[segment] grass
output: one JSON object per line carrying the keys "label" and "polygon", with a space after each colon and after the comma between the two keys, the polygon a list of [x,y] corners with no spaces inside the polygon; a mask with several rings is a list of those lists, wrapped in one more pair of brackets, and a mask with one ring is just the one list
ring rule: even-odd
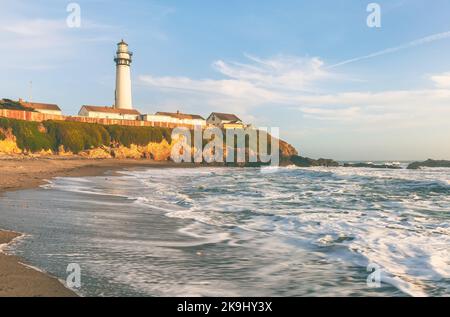
{"label": "grass", "polygon": [[139,145],[143,146],[149,144],[150,142],[159,143],[164,139],[171,143],[171,136],[172,130],[168,128],[152,127],[137,127],[125,126],[114,125],[110,126],[105,127],[109,133],[111,141],[128,147],[132,144]]}
{"label": "grass", "polygon": [[[57,152],[62,145],[66,151],[77,153],[82,151],[103,146],[110,146],[111,143],[123,145],[128,147],[132,144],[139,145],[146,145],[151,142],[155,142],[159,143],[164,139],[171,143],[171,129],[166,128],[152,127],[109,126],[97,124],[61,121],[45,121],[41,123],[14,119],[0,118],[0,128],[6,130],[11,129],[16,138],[18,147],[25,151],[35,152],[51,150]],[[1,132],[0,140],[6,138]]]}

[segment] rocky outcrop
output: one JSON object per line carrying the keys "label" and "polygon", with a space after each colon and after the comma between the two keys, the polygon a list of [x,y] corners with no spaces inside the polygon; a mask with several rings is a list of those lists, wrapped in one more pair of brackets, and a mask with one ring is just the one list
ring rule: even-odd
{"label": "rocky outcrop", "polygon": [[303,157],[296,155],[294,155],[289,158],[288,162],[295,165],[299,167],[316,167],[320,166],[327,167],[338,167],[339,163],[331,159],[324,159],[322,158],[317,160],[305,157]]}
{"label": "rocky outcrop", "polygon": [[298,156],[298,152],[293,146],[288,143],[284,141],[280,140],[279,144],[280,150],[280,154],[281,158],[289,158],[293,156]]}
{"label": "rocky outcrop", "polygon": [[[63,123],[49,122],[40,123],[0,118],[0,154],[8,156],[15,156],[44,157],[49,156],[72,157],[80,157],[94,159],[106,159],[110,158],[123,159],[151,159],[157,161],[167,161],[171,159],[172,149],[177,140],[163,135],[164,130],[111,126],[105,127],[101,126],[68,122]],[[298,156],[297,150],[291,145],[283,140],[279,140],[279,147],[280,161],[282,165],[298,164],[300,166],[337,166],[336,162],[329,160],[309,160],[305,163],[304,159]],[[218,163],[211,165],[234,166],[263,166],[268,164],[260,163],[249,164],[227,163]],[[246,148],[246,158],[257,156],[257,153],[252,153],[250,148]],[[229,151],[237,150],[225,148],[224,155]],[[290,162],[292,157],[295,162]],[[191,153],[197,153],[195,149]]]}
{"label": "rocky outcrop", "polygon": [[18,155],[23,153],[23,151],[19,148],[17,144],[16,139],[11,130],[12,129],[0,129],[0,154],[11,155]]}
{"label": "rocky outcrop", "polygon": [[450,161],[448,160],[436,160],[428,159],[427,161],[421,162],[414,162],[408,165],[410,166],[406,167],[409,169],[420,169],[421,167],[425,167],[440,168],[438,167],[445,168],[450,168]]}
{"label": "rocky outcrop", "polygon": [[86,158],[97,159],[107,159],[112,157],[109,149],[107,148],[95,148],[97,149],[93,149],[81,152],[79,155]]}
{"label": "rocky outcrop", "polygon": [[145,146],[138,146],[133,144],[128,147],[121,145],[111,148],[107,148],[95,149],[86,151],[89,158],[110,158],[112,157],[118,159],[151,159],[155,161],[168,161],[170,158],[172,149],[172,145],[165,140],[161,141],[163,142],[158,143],[152,142]]}
{"label": "rocky outcrop", "polygon": [[144,157],[148,159],[152,159],[156,161],[167,161],[171,158],[172,145],[170,144],[165,140],[164,140],[160,143],[150,143],[146,146],[138,148],[143,155],[143,157]]}
{"label": "rocky outcrop", "polygon": [[69,151],[66,151],[66,150],[63,145],[61,145],[58,150],[58,156],[66,157],[70,157],[74,155],[73,152]]}
{"label": "rocky outcrop", "polygon": [[402,169],[402,167],[398,165],[388,164],[381,164],[363,163],[357,163],[353,164],[347,163],[343,165],[345,166],[344,167],[363,168],[383,169]]}
{"label": "rocky outcrop", "polygon": [[144,156],[143,155],[139,150],[138,146],[132,144],[130,147],[120,146],[116,148],[111,149],[111,154],[113,158],[120,159],[128,159],[126,158],[135,159],[140,159]]}

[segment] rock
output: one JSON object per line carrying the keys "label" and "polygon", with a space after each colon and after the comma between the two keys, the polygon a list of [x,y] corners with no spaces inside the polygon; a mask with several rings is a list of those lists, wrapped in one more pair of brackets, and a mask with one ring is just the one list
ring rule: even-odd
{"label": "rock", "polygon": [[94,159],[106,159],[111,158],[111,156],[110,152],[103,148],[94,148],[96,149],[92,149],[81,152],[78,154],[82,157]]}
{"label": "rock", "polygon": [[298,152],[293,146],[288,143],[284,141],[280,140],[279,146],[280,148],[280,157],[283,158],[288,158],[294,156],[298,156]]}
{"label": "rock", "polygon": [[166,161],[170,159],[171,155],[172,146],[165,140],[164,140],[160,143],[150,143],[146,146],[142,147],[139,147],[139,150],[146,159],[152,159],[156,161]]}
{"label": "rock", "polygon": [[58,151],[58,156],[65,157],[72,157],[74,155],[73,152],[69,151],[66,151],[63,145],[60,145]]}
{"label": "rock", "polygon": [[144,155],[139,151],[139,147],[133,144],[129,148],[124,146],[120,146],[111,150],[111,154],[113,158],[120,159],[128,159],[126,158],[135,159],[140,159],[144,157]]}
{"label": "rock", "polygon": [[49,157],[54,155],[53,151],[49,149],[47,150],[42,150],[34,154],[38,157]]}
{"label": "rock", "polygon": [[428,167],[437,168],[441,167],[446,168],[450,168],[450,161],[448,160],[436,160],[428,159],[427,161],[421,162],[414,162],[408,165],[407,169],[419,169],[422,167]]}
{"label": "rock", "polygon": [[294,155],[290,157],[288,162],[295,165],[299,167],[313,167],[317,166],[332,167],[338,167],[339,163],[331,159],[324,159],[322,158],[317,160],[305,157],[303,157],[296,155]]}
{"label": "rock", "polygon": [[317,160],[316,159],[316,164],[318,164],[318,166],[335,167],[339,167],[340,165],[339,163],[331,159],[325,159],[321,158]]}
{"label": "rock", "polygon": [[18,146],[16,141],[16,137],[13,134],[11,129],[0,129],[0,130],[2,137],[0,140],[0,153],[8,155],[15,155],[22,154],[23,152]]}
{"label": "rock", "polygon": [[1,141],[0,142],[0,153],[9,155],[13,155],[22,154],[22,150],[19,149],[15,140],[6,139]]}
{"label": "rock", "polygon": [[369,163],[357,163],[353,164],[348,163],[344,164],[344,167],[364,168],[385,169],[402,169],[402,167],[397,165],[388,164],[384,164],[380,165]]}

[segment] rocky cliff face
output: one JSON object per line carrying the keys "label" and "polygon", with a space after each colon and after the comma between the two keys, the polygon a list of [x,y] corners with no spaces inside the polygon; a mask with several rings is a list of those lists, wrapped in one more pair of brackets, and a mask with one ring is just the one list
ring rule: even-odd
{"label": "rocky cliff face", "polygon": [[22,154],[22,150],[18,147],[15,136],[13,134],[11,130],[12,129],[0,129],[0,153],[2,153],[8,155],[18,155]]}
{"label": "rocky cliff face", "polygon": [[[35,157],[52,155],[66,157],[75,156],[96,159],[116,158],[121,159],[129,158],[138,159],[151,159],[157,161],[165,161],[170,160],[172,149],[176,141],[172,140],[170,136],[171,131],[144,129],[116,126],[101,126],[86,124],[51,122],[40,124],[27,121],[0,119],[0,155],[23,155]],[[337,166],[336,162],[329,160],[312,160],[298,156],[298,151],[291,145],[283,140],[279,140],[280,165],[317,166]],[[214,165],[241,166],[255,166],[264,165],[259,163],[251,164],[219,164]],[[246,149],[247,156],[250,149]],[[159,141],[154,141],[154,137]]]}
{"label": "rocky cliff face", "polygon": [[285,158],[289,158],[293,156],[297,156],[298,155],[298,151],[291,145],[288,143],[284,141],[280,140],[280,155],[282,159]]}
{"label": "rocky cliff face", "polygon": [[152,143],[152,142],[145,146],[138,146],[133,144],[128,147],[121,145],[114,147],[105,147],[97,148],[81,152],[80,156],[87,158],[98,159],[114,158],[119,159],[125,159],[129,158],[134,159],[151,159],[155,161],[168,161],[171,155],[172,145],[165,140],[160,143]]}

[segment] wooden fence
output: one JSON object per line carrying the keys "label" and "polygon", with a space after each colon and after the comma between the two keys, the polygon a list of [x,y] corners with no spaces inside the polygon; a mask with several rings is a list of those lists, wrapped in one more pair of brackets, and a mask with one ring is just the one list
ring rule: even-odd
{"label": "wooden fence", "polygon": [[195,126],[191,125],[185,124],[178,124],[165,122],[151,121],[132,120],[112,119],[94,118],[75,116],[68,116],[44,114],[43,113],[17,110],[0,109],[0,117],[28,121],[41,122],[49,120],[62,121],[80,122],[96,124],[109,125],[135,126],[140,127],[165,127],[170,128],[185,127],[191,129]]}

